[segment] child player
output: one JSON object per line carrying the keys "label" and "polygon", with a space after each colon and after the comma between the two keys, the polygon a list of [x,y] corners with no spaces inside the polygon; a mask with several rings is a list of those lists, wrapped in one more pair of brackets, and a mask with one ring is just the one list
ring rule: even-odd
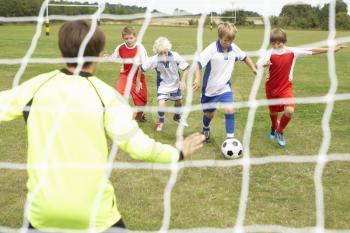
{"label": "child player", "polygon": [[[163,37],[159,37],[154,43],[153,50],[157,55],[150,58],[148,62],[141,65],[141,69],[145,72],[151,69],[155,69],[157,74],[157,94],[158,104],[160,111],[158,112],[159,118],[158,122],[156,124],[156,131],[161,131],[163,128],[165,120],[165,113],[161,111],[162,107],[165,107],[165,102],[168,100],[174,101],[174,104],[177,110],[182,106],[182,95],[181,90],[184,90],[186,86],[186,82],[185,82],[188,71],[189,65],[179,54],[171,50],[172,46],[170,42],[167,38]],[[181,117],[178,111],[176,111],[173,118],[176,122],[180,122]],[[180,82],[180,70],[184,71]],[[188,123],[184,123],[186,127]]]}
{"label": "child player", "polygon": [[[147,62],[147,53],[145,49],[142,44],[136,43],[136,32],[134,28],[127,26],[122,31],[122,37],[125,43],[118,45],[114,52],[112,56],[113,58],[130,59],[135,59],[136,64],[137,68],[134,73],[132,69],[135,64],[131,62],[124,62],[121,70],[119,79],[117,87],[118,92],[124,95],[128,80],[129,75],[131,75],[132,81],[130,92],[132,98],[135,106],[145,106],[147,103],[147,89],[145,76],[142,72],[138,67],[140,63]],[[146,120],[143,112],[141,111],[136,113],[135,119],[139,122],[145,122]]]}
{"label": "child player", "polygon": [[[210,142],[210,123],[214,116],[215,108],[205,106],[208,104],[224,103],[226,133],[227,138],[234,138],[234,131],[235,119],[234,110],[232,105],[233,101],[233,92],[230,81],[234,68],[235,61],[244,61],[256,76],[257,70],[254,63],[252,61],[238,46],[233,43],[237,33],[236,27],[232,24],[226,22],[218,25],[218,40],[212,43],[200,54],[200,58],[198,64],[200,70],[206,66],[203,78],[201,101],[203,105],[203,133],[206,137],[206,141]],[[196,78],[193,85],[194,90],[199,89],[200,77],[200,73],[198,69],[196,73]]]}
{"label": "child player", "polygon": [[[270,105],[269,110],[272,126],[269,135],[270,140],[276,139],[278,144],[283,147],[286,145],[286,141],[284,137],[283,132],[293,116],[294,110],[294,106],[292,88],[293,70],[297,58],[301,56],[321,54],[330,51],[337,52],[347,46],[340,45],[331,50],[330,48],[294,48],[285,46],[287,41],[287,36],[284,30],[280,28],[276,28],[271,31],[270,37],[271,49],[267,54],[263,62],[263,67],[268,67],[268,73],[265,87],[267,99],[271,99],[290,98],[290,101],[286,101],[276,105]],[[278,122],[278,112],[284,112],[279,123]]]}

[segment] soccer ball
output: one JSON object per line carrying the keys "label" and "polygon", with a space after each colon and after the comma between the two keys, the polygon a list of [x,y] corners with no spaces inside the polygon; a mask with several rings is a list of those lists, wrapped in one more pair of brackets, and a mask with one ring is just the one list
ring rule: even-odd
{"label": "soccer ball", "polygon": [[242,150],[243,150],[241,142],[237,139],[233,138],[231,139],[226,139],[223,143],[221,147],[221,150],[223,154],[226,159],[238,159],[242,154]]}

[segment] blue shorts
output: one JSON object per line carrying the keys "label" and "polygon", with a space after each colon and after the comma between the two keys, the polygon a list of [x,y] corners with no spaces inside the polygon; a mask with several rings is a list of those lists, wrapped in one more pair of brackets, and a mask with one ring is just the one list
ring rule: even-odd
{"label": "blue shorts", "polygon": [[[226,92],[222,94],[215,96],[209,97],[202,94],[201,99],[201,104],[214,103],[212,104],[219,103],[233,103],[233,93],[232,91],[230,92]],[[211,108],[207,109],[203,109],[203,112],[212,112],[216,110],[216,108]]]}
{"label": "blue shorts", "polygon": [[159,92],[157,93],[157,97],[158,101],[161,100],[166,100],[164,101],[171,100],[173,101],[180,100],[182,99],[182,94],[180,89],[179,89],[174,92],[164,93]]}

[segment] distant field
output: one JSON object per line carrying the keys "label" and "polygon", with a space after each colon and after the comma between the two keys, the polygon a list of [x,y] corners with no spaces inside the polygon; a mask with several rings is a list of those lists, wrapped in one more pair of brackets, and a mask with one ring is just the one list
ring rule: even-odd
{"label": "distant field", "polygon": [[[316,225],[314,173],[315,164],[270,164],[251,167],[250,178],[250,190],[245,225],[265,224],[292,227],[307,227]],[[180,171],[172,196],[171,228],[216,227],[223,228],[233,226],[236,220],[241,189],[242,166],[227,168],[188,168]],[[163,216],[163,194],[170,172],[153,170],[113,170],[111,180],[115,188],[119,207],[128,228],[135,230],[159,230]],[[267,106],[262,106],[257,109],[250,145],[251,157],[256,158],[279,155],[295,155],[302,156],[318,154],[323,136],[321,126],[321,121],[325,108],[325,104],[298,104],[296,108],[295,116],[286,130],[287,147],[283,149],[268,141],[267,136],[270,126]],[[350,229],[350,162],[331,162],[326,165],[323,176],[325,203],[325,222],[328,229]],[[27,178],[25,171],[0,169],[0,226],[17,228],[22,225],[23,209],[26,191],[25,183]],[[324,96],[328,91],[330,84],[326,54],[312,57],[300,58],[297,63],[294,75],[294,96],[299,97],[315,97]],[[0,162],[24,163],[26,159],[26,132],[23,120],[19,119],[13,122],[0,124]],[[174,51],[184,55],[193,54],[196,49],[196,38],[197,32],[195,27],[174,27],[150,26],[143,39],[143,44],[151,56],[153,42],[159,36],[166,36],[172,41]],[[35,31],[35,25],[0,25],[0,58],[20,58],[25,55]],[[329,153],[350,153],[350,101],[337,101],[334,106],[331,123],[332,138]],[[211,124],[213,141],[192,157],[193,161],[209,159],[223,160],[219,147],[225,138],[224,115],[219,110]],[[248,100],[254,78],[244,63],[237,63],[232,79],[236,102]],[[176,140],[175,134],[177,125],[173,122],[171,113],[166,114],[166,122],[163,133],[156,133],[153,126],[157,119],[157,114],[147,113],[148,123],[139,125],[145,132],[161,142],[174,144]],[[350,93],[350,48],[336,54],[336,69],[338,80],[337,93]],[[51,36],[46,38],[43,32],[33,57],[60,57],[57,45],[57,32],[60,24],[52,24],[51,29]],[[236,42],[244,51],[258,50],[263,40],[263,29],[243,29],[239,30]],[[287,30],[289,46],[293,46],[316,42],[327,39],[329,33],[322,31],[307,31]],[[116,85],[120,68],[119,64],[102,64],[96,76],[112,86]],[[112,53],[117,44],[121,43],[120,32],[123,25],[101,25],[107,36],[106,52]],[[20,65],[0,65],[0,92],[9,88]],[[42,73],[61,68],[64,64],[49,65],[37,64],[29,64],[21,82]],[[242,140],[249,108],[236,109],[236,137]],[[190,113],[188,121],[190,125],[185,131],[185,135],[201,131],[202,114],[200,110]],[[156,73],[152,71],[147,74],[149,105],[156,106]],[[204,30],[204,47],[216,39],[216,31]],[[125,153],[118,153],[117,161],[132,161]],[[263,82],[259,87],[258,99],[265,99]],[[350,31],[339,31],[337,37],[350,36]],[[194,95],[193,104],[199,104],[199,92]]]}

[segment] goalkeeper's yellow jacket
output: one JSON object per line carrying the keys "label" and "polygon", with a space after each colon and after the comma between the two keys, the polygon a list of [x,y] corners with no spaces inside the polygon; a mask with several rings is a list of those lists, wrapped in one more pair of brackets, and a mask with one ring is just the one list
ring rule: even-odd
{"label": "goalkeeper's yellow jacket", "polygon": [[40,75],[11,90],[0,92],[0,122],[13,120],[24,115],[27,121],[28,143],[28,199],[31,203],[28,214],[29,220],[34,227],[39,229],[54,228],[85,229],[89,227],[90,221],[95,219],[97,228],[102,231],[108,228],[119,220],[121,216],[117,208],[113,186],[106,176],[108,155],[107,136],[113,139],[120,149],[126,152],[134,159],[162,163],[171,163],[179,160],[179,153],[177,149],[171,146],[158,143],[143,133],[133,119],[133,113],[131,108],[115,90],[103,82],[87,73],[82,73],[78,76],[69,74],[67,70],[55,71]]}

